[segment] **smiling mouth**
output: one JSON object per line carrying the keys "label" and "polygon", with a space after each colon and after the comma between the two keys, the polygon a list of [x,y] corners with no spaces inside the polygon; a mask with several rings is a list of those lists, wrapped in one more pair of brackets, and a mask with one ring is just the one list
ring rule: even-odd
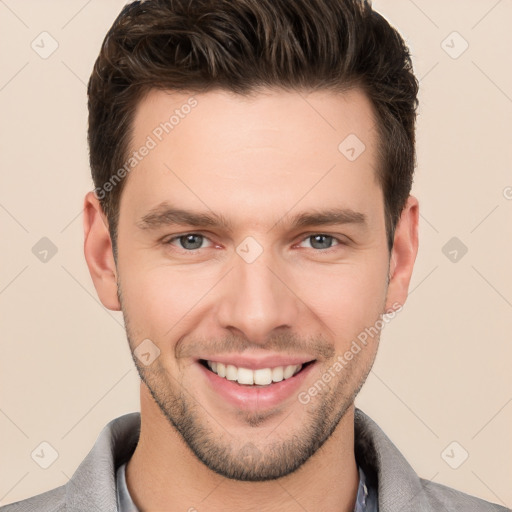
{"label": "smiling mouth", "polygon": [[263,368],[254,370],[223,363],[208,360],[200,359],[199,363],[217,376],[244,386],[261,387],[266,387],[294,377],[308,366],[315,363],[316,359],[302,364]]}

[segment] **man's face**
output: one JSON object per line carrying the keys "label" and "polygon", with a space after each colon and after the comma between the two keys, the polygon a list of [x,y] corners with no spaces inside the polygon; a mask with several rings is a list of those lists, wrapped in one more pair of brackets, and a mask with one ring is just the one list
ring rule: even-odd
{"label": "man's face", "polygon": [[[386,241],[383,194],[377,182],[376,125],[369,101],[360,91],[343,93],[317,92],[307,96],[292,92],[267,91],[250,99],[218,91],[193,95],[198,105],[183,109],[190,95],[153,91],[137,106],[131,150],[147,144],[149,135],[156,144],[129,175],[121,197],[118,231],[118,283],[131,351],[145,340],[145,357],[133,356],[140,375],[161,410],[201,461],[213,470],[231,479],[262,480],[288,475],[308,459],[332,433],[366,379],[376,355],[379,336],[372,337],[338,372],[331,369],[364,329],[375,325],[386,308],[389,256]],[[166,222],[178,217],[163,213],[167,207],[224,220],[226,225],[204,222],[199,226],[181,216],[181,224]],[[330,213],[340,211],[339,219],[294,225],[298,215]],[[247,382],[252,378],[267,385],[242,384],[214,373],[205,361],[216,362],[219,374],[229,362],[228,377]],[[156,129],[178,109],[182,115],[169,133]],[[326,385],[318,385],[329,368],[334,376]],[[318,392],[300,400],[316,382]],[[301,362],[304,366],[296,375],[288,377]]]}

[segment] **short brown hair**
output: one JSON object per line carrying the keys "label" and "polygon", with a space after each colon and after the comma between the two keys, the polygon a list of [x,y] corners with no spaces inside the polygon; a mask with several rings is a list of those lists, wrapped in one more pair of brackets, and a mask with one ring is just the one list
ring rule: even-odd
{"label": "short brown hair", "polygon": [[408,49],[398,32],[375,10],[367,0],[146,0],[132,2],[124,7],[105,37],[88,84],[89,127],[88,138],[92,175],[96,190],[101,190],[100,204],[107,217],[115,256],[120,197],[126,177],[116,186],[102,188],[125,162],[133,132],[133,119],[137,104],[150,89],[198,92],[219,89],[247,95],[263,88],[273,87],[288,90],[325,90],[342,91],[352,87],[360,87],[372,102],[378,120],[379,150],[378,181],[383,190],[388,248],[392,249],[396,226],[411,190],[415,164],[415,129],[418,83],[414,75]]}

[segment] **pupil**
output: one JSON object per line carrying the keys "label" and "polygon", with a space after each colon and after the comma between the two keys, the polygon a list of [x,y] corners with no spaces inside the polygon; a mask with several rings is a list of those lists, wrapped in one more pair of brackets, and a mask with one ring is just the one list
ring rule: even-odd
{"label": "pupil", "polygon": [[315,243],[316,243],[316,241],[323,238],[324,240],[323,244],[320,241],[320,245],[324,245],[323,247],[315,247],[314,243],[312,244],[314,248],[324,249],[329,248],[329,241],[333,238],[327,235],[315,235],[312,237]]}
{"label": "pupil", "polygon": [[[193,235],[186,235],[180,238],[182,239],[180,240],[185,249],[197,249],[201,247],[202,240],[202,236],[201,235],[197,235],[191,234]],[[193,242],[193,241],[195,237],[199,241]],[[189,241],[192,245],[192,247],[188,245]]]}

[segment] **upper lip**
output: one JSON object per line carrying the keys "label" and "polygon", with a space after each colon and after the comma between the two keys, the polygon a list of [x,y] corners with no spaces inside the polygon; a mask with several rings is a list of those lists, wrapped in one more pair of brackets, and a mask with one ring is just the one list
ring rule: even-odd
{"label": "upper lip", "polygon": [[251,357],[246,355],[234,354],[232,355],[216,355],[200,358],[199,359],[222,363],[226,365],[230,364],[240,368],[240,367],[254,370],[265,368],[273,368],[281,366],[295,365],[304,364],[315,360],[313,358],[306,356],[269,355],[260,357]]}

